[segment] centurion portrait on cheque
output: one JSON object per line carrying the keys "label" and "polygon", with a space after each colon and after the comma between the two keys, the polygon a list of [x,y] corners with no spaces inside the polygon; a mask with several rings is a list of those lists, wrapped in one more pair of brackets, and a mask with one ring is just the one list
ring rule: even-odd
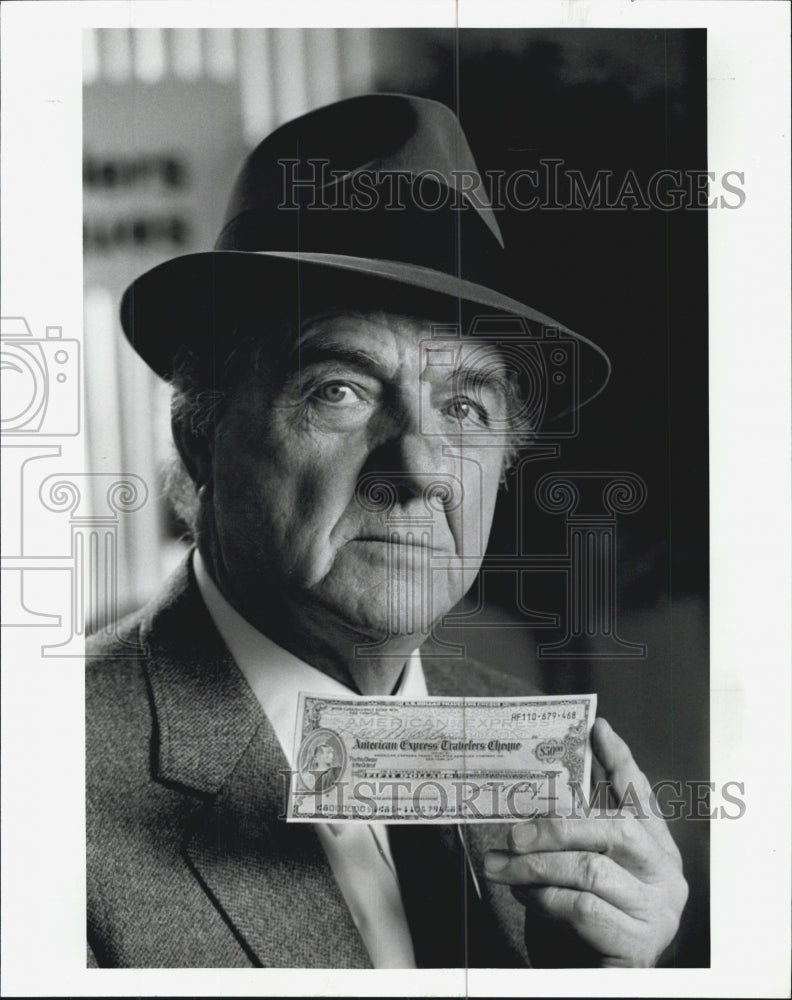
{"label": "centurion portrait on cheque", "polygon": [[[172,387],[172,433],[182,463],[173,492],[195,545],[157,597],[108,635],[89,638],[87,751],[89,964],[108,967],[218,967],[377,968],[655,965],[675,936],[688,893],[679,853],[665,820],[649,807],[651,788],[626,744],[596,711],[596,696],[585,691],[544,696],[527,678],[494,669],[436,628],[471,589],[483,565],[497,498],[523,448],[537,447],[603,390],[610,374],[608,357],[596,344],[499,289],[499,277],[510,252],[468,138],[451,108],[432,99],[377,92],[332,103],[282,124],[255,147],[241,167],[214,250],[177,256],[143,273],[126,291],[121,306],[123,330],[135,351]],[[547,484],[546,503],[563,502],[563,489]]]}

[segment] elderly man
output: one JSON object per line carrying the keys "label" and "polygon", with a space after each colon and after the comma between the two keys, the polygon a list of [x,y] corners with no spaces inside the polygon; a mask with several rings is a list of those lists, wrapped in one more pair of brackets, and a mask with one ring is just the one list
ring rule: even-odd
{"label": "elderly man", "polygon": [[[504,826],[386,828],[367,824],[296,826],[284,823],[282,773],[298,765],[292,758],[297,694],[510,695],[531,693],[527,684],[421,643],[471,586],[481,565],[500,483],[517,449],[556,405],[535,381],[532,399],[521,376],[537,359],[535,343],[523,345],[525,364],[514,363],[515,344],[468,332],[471,315],[519,317],[529,330],[559,325],[494,289],[503,240],[458,120],[440,104],[396,95],[373,95],[322,108],[275,131],[250,155],[237,182],[215,251],[171,260],[138,279],[124,296],[124,331],[141,356],[174,386],[172,433],[183,465],[172,490],[197,546],[160,595],[119,627],[119,641],[91,641],[87,688],[89,961],[100,966],[414,967],[654,964],[675,933],[687,892],[678,853],[664,824],[649,814],[540,820]],[[601,718],[591,734],[596,757],[617,798],[631,787],[646,801],[649,789],[625,745]],[[608,362],[594,344],[568,333],[581,352],[578,406],[607,380]]]}

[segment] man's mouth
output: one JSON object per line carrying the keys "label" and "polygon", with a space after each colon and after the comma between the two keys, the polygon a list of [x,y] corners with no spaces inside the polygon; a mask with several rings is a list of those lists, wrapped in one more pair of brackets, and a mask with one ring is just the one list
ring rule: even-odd
{"label": "man's mouth", "polygon": [[390,545],[423,550],[429,553],[448,556],[454,554],[451,550],[433,545],[429,534],[425,532],[419,534],[411,531],[397,532],[380,535],[363,535],[355,537],[351,541],[368,544]]}

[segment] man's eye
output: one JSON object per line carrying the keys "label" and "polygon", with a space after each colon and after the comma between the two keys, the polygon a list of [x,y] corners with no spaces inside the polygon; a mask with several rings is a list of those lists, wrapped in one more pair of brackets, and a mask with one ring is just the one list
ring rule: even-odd
{"label": "man's eye", "polygon": [[467,398],[461,397],[457,397],[453,399],[444,407],[442,412],[453,419],[462,423],[475,423],[484,426],[487,424],[487,415],[483,408]]}
{"label": "man's eye", "polygon": [[338,407],[350,406],[360,401],[360,395],[349,383],[338,381],[333,381],[322,384],[313,390],[313,396],[324,403]]}

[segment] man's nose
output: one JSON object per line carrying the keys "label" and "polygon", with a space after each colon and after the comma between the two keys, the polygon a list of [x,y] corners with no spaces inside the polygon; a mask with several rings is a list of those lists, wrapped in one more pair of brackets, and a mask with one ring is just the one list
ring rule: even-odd
{"label": "man's nose", "polygon": [[402,504],[417,497],[423,498],[428,507],[455,507],[460,499],[461,484],[458,473],[458,463],[448,452],[447,442],[441,433],[433,432],[428,420],[422,420],[420,408],[416,406],[396,414],[389,414],[377,429],[370,453],[361,477],[370,490],[376,488],[377,483],[386,484],[395,501]]}

